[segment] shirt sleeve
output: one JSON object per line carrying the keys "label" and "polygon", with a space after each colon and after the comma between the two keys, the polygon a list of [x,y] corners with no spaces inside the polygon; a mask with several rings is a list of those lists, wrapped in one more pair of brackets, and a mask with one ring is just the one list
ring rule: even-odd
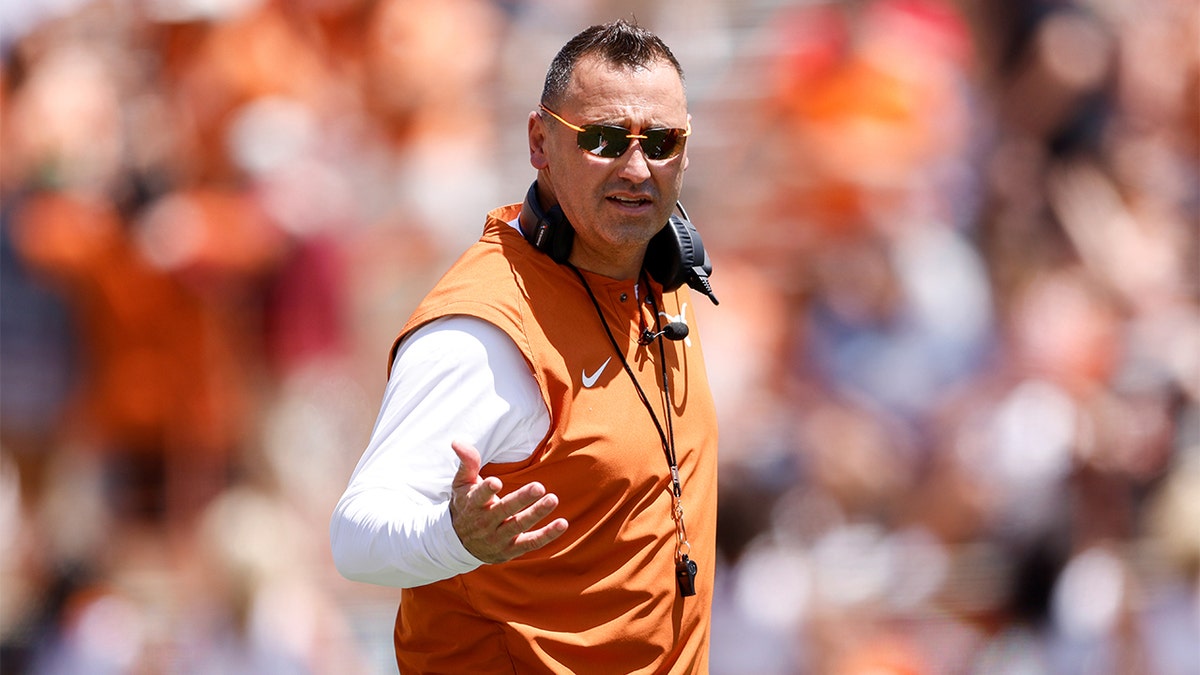
{"label": "shirt sleeve", "polygon": [[470,571],[483,564],[464,548],[452,526],[449,508],[452,480],[460,463],[450,446],[453,439],[471,443],[479,450],[482,464],[526,460],[549,430],[550,418],[538,386],[521,352],[506,333],[488,322],[469,316],[450,316],[427,324],[408,337],[399,348],[369,443],[333,513],[329,530],[334,561],[339,573],[352,580],[404,588],[423,585]]}

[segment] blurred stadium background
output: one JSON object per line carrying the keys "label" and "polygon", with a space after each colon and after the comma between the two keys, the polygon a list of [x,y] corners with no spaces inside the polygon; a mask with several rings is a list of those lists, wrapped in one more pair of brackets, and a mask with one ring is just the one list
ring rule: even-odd
{"label": "blurred stadium background", "polygon": [[720,307],[696,306],[722,422],[719,564],[711,665],[714,674],[1197,675],[1200,664],[1200,6],[1193,0],[661,0],[19,0],[0,9],[0,311],[0,669],[5,673],[394,673],[389,633],[398,593],[341,580],[328,556],[327,520],[374,423],[390,341],[411,308],[460,250],[476,238],[488,208],[520,199],[531,179],[524,129],[552,53],[583,25],[631,15],[666,38],[684,65],[694,126],[684,201],[713,255]]}

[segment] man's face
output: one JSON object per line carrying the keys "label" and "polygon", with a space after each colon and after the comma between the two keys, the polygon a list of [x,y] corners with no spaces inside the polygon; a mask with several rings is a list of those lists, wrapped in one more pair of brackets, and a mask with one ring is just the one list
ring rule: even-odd
{"label": "man's face", "polygon": [[[571,258],[578,267],[612,275],[634,258],[640,267],[640,257],[648,240],[666,224],[679,195],[687,162],[686,151],[665,160],[650,160],[636,141],[618,158],[601,158],[578,148],[577,132],[546,114],[534,115],[530,119],[531,163],[538,169],[542,190],[551,192],[551,201],[542,205],[549,209],[555,199],[577,232]],[[555,112],[576,126],[595,124],[621,126],[636,134],[651,128],[687,128],[689,120],[682,83],[675,69],[663,60],[646,69],[615,68],[595,57],[585,57],[578,62],[565,96]]]}

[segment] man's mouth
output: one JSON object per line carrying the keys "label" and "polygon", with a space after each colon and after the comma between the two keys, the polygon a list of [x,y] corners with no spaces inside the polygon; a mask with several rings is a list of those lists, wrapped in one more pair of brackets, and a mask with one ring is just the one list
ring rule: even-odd
{"label": "man's mouth", "polygon": [[621,206],[634,207],[638,207],[650,204],[651,200],[648,198],[620,196],[611,196],[607,198]]}

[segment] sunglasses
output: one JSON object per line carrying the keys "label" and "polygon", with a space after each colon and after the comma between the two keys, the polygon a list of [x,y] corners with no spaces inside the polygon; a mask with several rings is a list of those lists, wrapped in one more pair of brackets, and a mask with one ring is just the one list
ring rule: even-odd
{"label": "sunglasses", "polygon": [[580,148],[593,155],[605,158],[618,158],[628,150],[633,140],[637,140],[646,156],[649,160],[665,160],[676,156],[683,150],[686,138],[691,132],[690,121],[687,129],[671,128],[656,128],[642,130],[642,134],[633,134],[629,129],[617,126],[597,125],[578,126],[567,121],[544,105],[539,105],[542,110],[569,128],[577,132],[577,143]]}

